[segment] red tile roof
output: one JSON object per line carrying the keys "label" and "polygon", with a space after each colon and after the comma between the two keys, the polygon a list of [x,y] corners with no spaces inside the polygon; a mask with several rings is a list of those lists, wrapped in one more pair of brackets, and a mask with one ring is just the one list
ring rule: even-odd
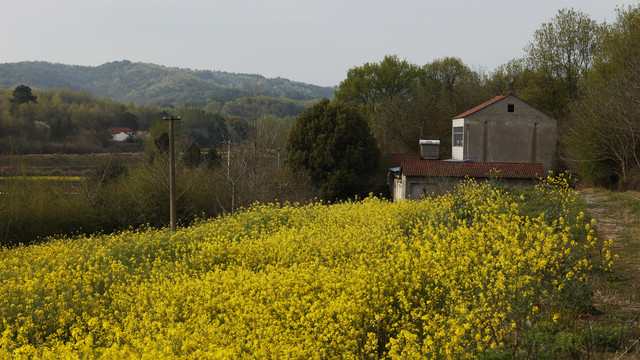
{"label": "red tile roof", "polygon": [[484,108],[509,96],[510,95],[501,95],[492,99],[473,108],[461,114],[454,117],[452,118],[454,119],[458,119],[463,118]]}
{"label": "red tile roof", "polygon": [[122,132],[127,133],[131,133],[135,132],[131,129],[127,127],[109,127],[108,129],[109,131],[112,135],[122,133]]}
{"label": "red tile roof", "polygon": [[[462,162],[450,161],[428,160],[410,161],[402,163],[400,172],[406,176],[437,177],[461,177],[488,178],[494,176],[505,178],[533,179],[541,177],[545,174],[542,163],[503,163],[481,162]],[[497,175],[492,173],[497,171]]]}
{"label": "red tile roof", "polygon": [[[400,167],[403,162],[413,161],[417,161],[424,160],[420,154],[390,154],[389,156],[391,164],[390,168],[391,167]],[[446,155],[440,155],[439,160],[447,160],[452,158]]]}

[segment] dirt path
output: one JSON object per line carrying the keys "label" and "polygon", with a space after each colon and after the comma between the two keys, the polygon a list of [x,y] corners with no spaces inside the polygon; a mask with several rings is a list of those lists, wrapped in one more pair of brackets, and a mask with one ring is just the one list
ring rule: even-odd
{"label": "dirt path", "polygon": [[613,272],[596,276],[592,286],[594,306],[603,313],[592,320],[604,326],[624,328],[628,333],[628,337],[623,344],[624,349],[603,358],[608,359],[640,359],[640,204],[640,193],[629,192],[621,194],[589,189],[579,193],[585,204],[589,215],[596,220],[597,235],[601,239],[613,239],[611,251],[619,257],[614,263]]}

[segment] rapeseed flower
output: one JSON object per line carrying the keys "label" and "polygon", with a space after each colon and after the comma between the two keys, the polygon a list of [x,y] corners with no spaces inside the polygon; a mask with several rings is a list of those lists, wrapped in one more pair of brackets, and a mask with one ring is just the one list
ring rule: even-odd
{"label": "rapeseed flower", "polygon": [[589,268],[610,266],[612,256],[595,237],[593,227],[575,207],[575,199],[565,180],[551,177],[535,188],[535,196],[547,199],[550,211],[533,218],[519,214],[524,197],[470,180],[453,193],[420,201],[393,203],[372,197],[360,201],[328,205],[257,204],[232,216],[224,216],[181,229],[171,236],[167,229],[131,231],[113,235],[53,239],[44,244],[0,250],[0,357],[5,358],[267,358],[289,359],[310,358],[474,358],[486,350],[515,343],[514,336],[524,331],[524,323],[545,315],[539,309],[558,306],[554,297],[570,284],[581,281]]}

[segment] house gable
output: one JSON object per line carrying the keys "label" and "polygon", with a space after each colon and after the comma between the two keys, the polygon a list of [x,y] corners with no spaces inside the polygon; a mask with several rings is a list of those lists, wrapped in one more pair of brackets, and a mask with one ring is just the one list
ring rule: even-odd
{"label": "house gable", "polygon": [[459,115],[454,117],[453,119],[461,119],[467,117],[467,116],[475,113],[493,104],[507,97],[507,95],[502,95],[494,98],[469,110]]}
{"label": "house gable", "polygon": [[496,97],[457,116],[452,121],[452,158],[456,160],[468,160],[480,162],[542,163],[546,170],[555,170],[556,142],[556,120],[513,95]]}
{"label": "house gable", "polygon": [[454,119],[472,119],[476,117],[495,116],[504,116],[517,117],[521,116],[534,117],[543,121],[551,121],[555,123],[557,121],[542,111],[522,100],[514,95],[502,95],[494,98],[467,111],[453,118]]}

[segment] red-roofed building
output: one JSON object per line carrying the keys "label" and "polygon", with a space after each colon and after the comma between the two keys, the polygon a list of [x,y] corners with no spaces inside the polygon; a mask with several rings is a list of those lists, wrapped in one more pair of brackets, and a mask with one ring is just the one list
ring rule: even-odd
{"label": "red-roofed building", "polygon": [[544,170],[541,163],[486,163],[428,160],[418,161],[406,162],[401,165],[401,172],[404,176],[419,177],[461,177],[486,178],[499,177],[513,179],[527,179],[538,178],[544,175]]}
{"label": "red-roofed building", "polygon": [[438,160],[438,140],[420,140],[421,154],[392,154],[389,182],[394,199],[418,199],[427,194],[449,190],[465,178],[499,178],[507,185],[522,186],[533,185],[550,170],[554,170],[556,154],[556,120],[511,94],[496,97],[457,116],[452,119],[452,158],[447,160]]}
{"label": "red-roofed building", "polygon": [[517,186],[529,186],[535,184],[540,178],[546,175],[542,163],[497,163],[461,161],[421,160],[419,161],[411,161],[402,163],[394,181],[394,199],[419,199],[424,196],[433,193],[440,193],[451,189],[461,181],[467,178],[483,179],[498,178],[506,185]]}
{"label": "red-roofed building", "polygon": [[109,127],[108,130],[109,132],[112,136],[112,140],[115,141],[124,141],[129,138],[129,137],[134,135],[134,130],[131,129],[127,127]]}
{"label": "red-roofed building", "polygon": [[452,189],[459,183],[468,178],[481,179],[498,179],[506,185],[513,186],[530,186],[535,184],[540,178],[545,176],[545,170],[541,163],[499,163],[441,160],[419,160],[403,162],[399,170],[395,173],[392,192],[394,200],[419,199],[432,193],[440,193]]}

